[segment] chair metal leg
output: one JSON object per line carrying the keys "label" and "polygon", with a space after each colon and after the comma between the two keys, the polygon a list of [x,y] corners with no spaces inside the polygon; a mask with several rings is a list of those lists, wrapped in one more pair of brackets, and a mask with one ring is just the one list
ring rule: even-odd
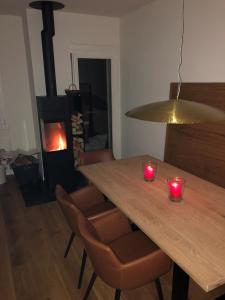
{"label": "chair metal leg", "polygon": [[78,289],[80,289],[82,285],[83,275],[86,263],[87,254],[85,248],[83,251],[82,260],[80,272],[78,284]]}
{"label": "chair metal leg", "polygon": [[68,254],[73,241],[75,237],[75,233],[73,232],[72,232],[67,246],[64,256],[64,258],[66,258]]}
{"label": "chair metal leg", "polygon": [[160,280],[158,277],[155,281],[155,285],[158,293],[159,300],[164,300],[163,296],[162,289],[161,285]]}
{"label": "chair metal leg", "polygon": [[120,289],[116,289],[114,300],[120,300],[121,289],[120,291]]}
{"label": "chair metal leg", "polygon": [[93,273],[87,289],[85,294],[83,300],[87,300],[88,297],[92,288],[97,277],[97,275],[94,271]]}

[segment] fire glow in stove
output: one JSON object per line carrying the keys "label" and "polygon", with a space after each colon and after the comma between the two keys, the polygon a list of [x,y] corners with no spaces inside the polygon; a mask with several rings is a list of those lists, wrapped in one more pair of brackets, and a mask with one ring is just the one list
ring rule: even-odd
{"label": "fire glow in stove", "polygon": [[41,131],[42,135],[43,147],[44,151],[49,152],[55,151],[66,150],[67,148],[67,141],[66,137],[65,126],[63,122],[55,122],[47,123],[41,122]]}

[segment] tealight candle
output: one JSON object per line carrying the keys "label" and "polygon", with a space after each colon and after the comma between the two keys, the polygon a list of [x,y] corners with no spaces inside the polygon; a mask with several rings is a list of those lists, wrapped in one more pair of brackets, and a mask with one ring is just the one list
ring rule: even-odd
{"label": "tealight candle", "polygon": [[171,201],[178,202],[182,200],[183,188],[184,183],[182,179],[178,177],[174,177],[176,178],[171,178],[167,180],[168,184],[169,192],[169,197]]}
{"label": "tealight candle", "polygon": [[156,171],[156,164],[152,163],[154,162],[149,161],[147,162],[145,162],[144,165],[144,179],[147,181],[153,181],[155,179]]}

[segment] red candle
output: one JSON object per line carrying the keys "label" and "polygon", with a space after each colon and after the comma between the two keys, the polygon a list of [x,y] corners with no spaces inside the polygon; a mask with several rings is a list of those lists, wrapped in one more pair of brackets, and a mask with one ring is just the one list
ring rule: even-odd
{"label": "red candle", "polygon": [[155,165],[151,162],[148,162],[144,164],[144,179],[147,181],[153,181],[155,177],[156,169]]}
{"label": "red candle", "polygon": [[182,183],[182,179],[178,177],[174,177],[176,178],[169,179],[168,182],[169,192],[169,196],[170,200],[174,201],[178,201],[182,200],[182,192],[183,188]]}

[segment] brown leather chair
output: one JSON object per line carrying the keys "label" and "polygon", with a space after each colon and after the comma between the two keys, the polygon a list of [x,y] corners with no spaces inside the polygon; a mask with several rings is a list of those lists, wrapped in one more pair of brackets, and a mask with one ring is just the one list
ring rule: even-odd
{"label": "brown leather chair", "polygon": [[86,300],[94,283],[97,275],[105,282],[112,287],[116,289],[115,300],[119,300],[120,296],[121,290],[126,290],[138,288],[152,281],[155,281],[156,286],[160,300],[162,300],[163,296],[159,278],[162,275],[168,272],[171,266],[171,259],[149,239],[143,232],[139,231],[132,232],[127,218],[117,209],[107,213],[92,220],[91,222],[80,213],[78,219],[78,226],[85,245],[86,250],[92,262],[94,268],[94,272],[91,279],[85,295],[83,299]]}
{"label": "brown leather chair", "polygon": [[[105,202],[104,197],[94,186],[85,187],[77,191],[70,194],[70,196],[60,185],[56,185],[56,197],[66,219],[72,231],[64,256],[67,257],[72,243],[76,235],[80,236],[79,231],[77,224],[77,214],[75,213],[80,211],[89,219],[93,219],[98,215],[115,208],[113,204],[109,202]],[[86,250],[83,251],[82,261],[79,279],[78,284],[78,288],[80,288],[82,283],[83,274],[86,262]]]}
{"label": "brown leather chair", "polygon": [[[115,160],[112,149],[102,149],[100,150],[93,151],[87,152],[80,152],[78,158],[78,166],[87,165],[96,163],[101,162],[105,162],[113,160]],[[130,223],[134,231],[139,229],[136,224],[134,224],[130,219]],[[91,184],[88,180],[86,182],[88,186],[88,183]],[[106,202],[108,200],[106,196],[105,197]]]}
{"label": "brown leather chair", "polygon": [[80,152],[78,158],[78,164],[79,166],[84,165],[92,164],[100,162],[104,162],[112,160],[116,159],[115,158],[111,149],[100,149],[102,150],[98,150],[89,152]]}

